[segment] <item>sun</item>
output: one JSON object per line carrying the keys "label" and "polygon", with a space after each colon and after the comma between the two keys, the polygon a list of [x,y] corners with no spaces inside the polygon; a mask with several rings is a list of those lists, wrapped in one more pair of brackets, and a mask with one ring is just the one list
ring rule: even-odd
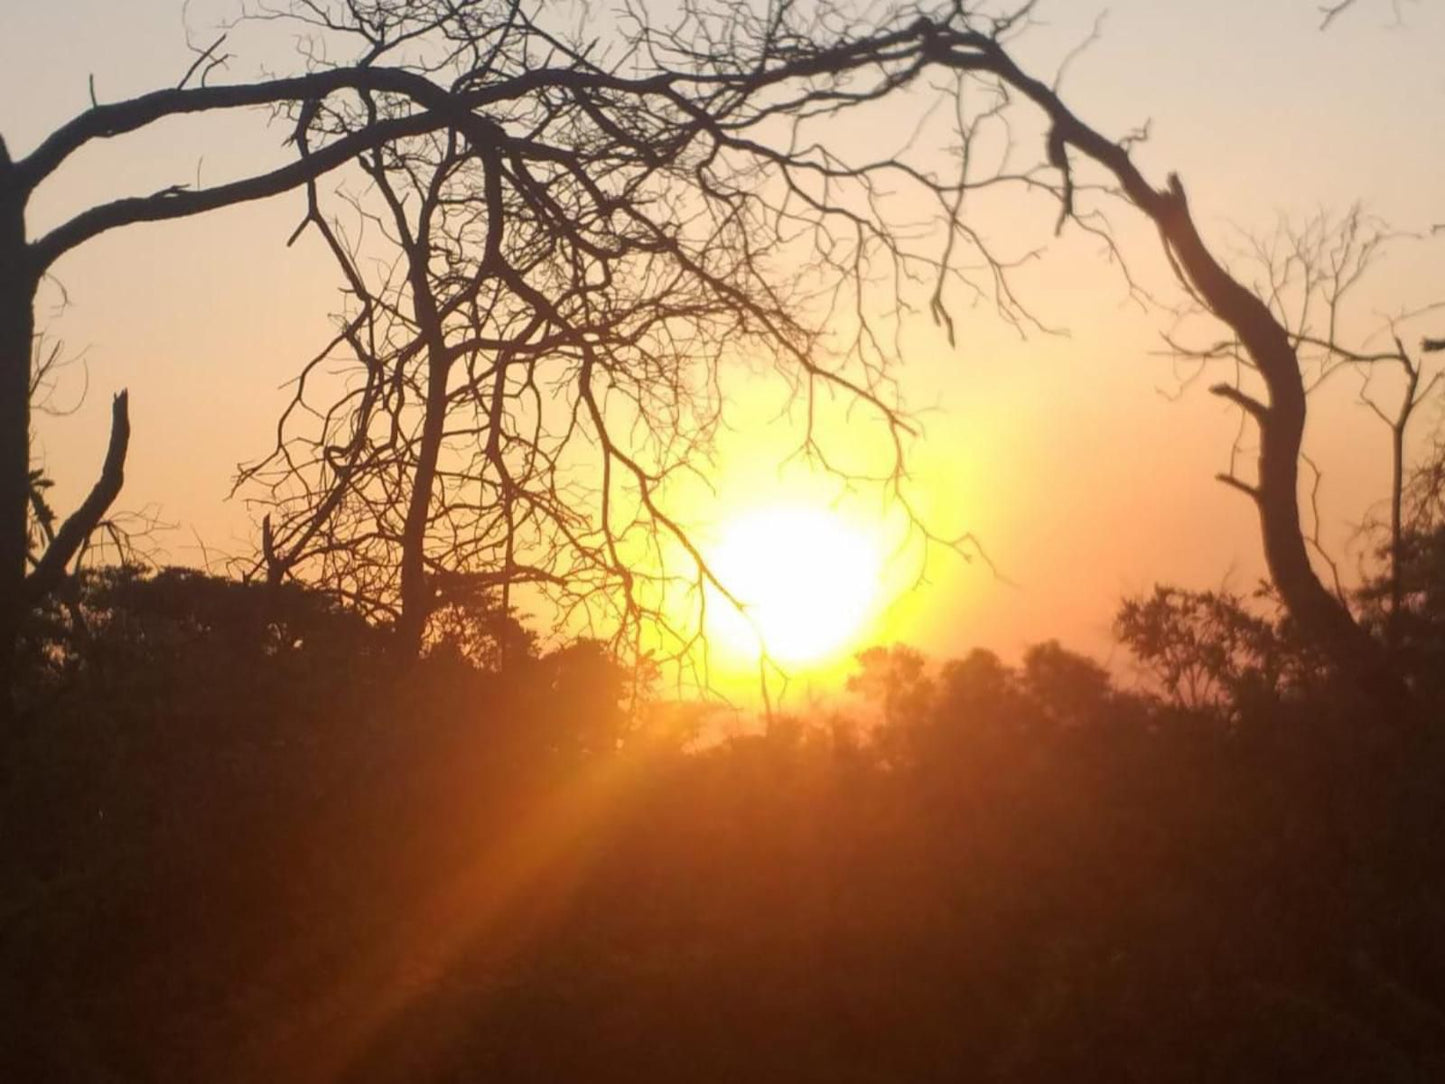
{"label": "sun", "polygon": [[709,624],[713,639],[734,653],[755,659],[763,649],[771,659],[786,665],[816,664],[829,658],[853,641],[868,622],[878,595],[882,563],[877,545],[865,533],[834,512],[799,505],[754,509],[731,520],[707,555],[710,567],[727,590],[745,607],[742,613],[724,599],[715,599]]}

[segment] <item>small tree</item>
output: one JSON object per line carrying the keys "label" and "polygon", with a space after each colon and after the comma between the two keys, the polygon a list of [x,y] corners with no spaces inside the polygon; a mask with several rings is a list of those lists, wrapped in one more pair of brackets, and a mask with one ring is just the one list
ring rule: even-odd
{"label": "small tree", "polygon": [[1283,693],[1299,692],[1311,686],[1318,662],[1298,641],[1286,624],[1256,614],[1242,597],[1227,591],[1191,591],[1158,585],[1151,595],[1125,599],[1115,618],[1115,633],[1171,702],[1186,709],[1211,711],[1234,716],[1242,706],[1263,700],[1274,701]]}

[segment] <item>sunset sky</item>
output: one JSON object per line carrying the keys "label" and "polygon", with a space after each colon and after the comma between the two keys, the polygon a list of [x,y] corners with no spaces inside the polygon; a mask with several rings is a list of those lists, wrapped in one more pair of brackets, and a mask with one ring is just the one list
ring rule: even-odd
{"label": "sunset sky", "polygon": [[[1033,311],[1070,335],[1020,337],[985,309],[961,312],[956,348],[922,319],[908,334],[903,386],[926,431],[913,451],[913,494],[940,534],[974,533],[999,570],[934,554],[925,591],[900,592],[918,570],[913,549],[887,568],[860,640],[907,641],[939,656],[986,644],[1011,657],[1029,642],[1050,636],[1107,658],[1110,620],[1119,597],[1161,581],[1249,590],[1263,571],[1253,509],[1211,477],[1225,467],[1238,415],[1196,385],[1184,391],[1158,336],[1168,316],[1135,308],[1092,242],[1067,233],[1020,280]],[[1063,96],[1084,119],[1115,137],[1149,120],[1152,138],[1135,155],[1152,181],[1180,171],[1197,218],[1222,253],[1237,251],[1239,231],[1268,232],[1280,216],[1344,210],[1356,201],[1400,230],[1424,233],[1445,220],[1445,5],[1410,3],[1365,0],[1322,35],[1314,0],[1111,0],[1099,40],[1069,69]],[[41,420],[38,437],[63,510],[91,480],[103,453],[110,393],[129,387],[134,434],[121,508],[148,511],[174,527],[156,538],[169,561],[199,564],[249,552],[255,536],[245,503],[225,500],[237,463],[268,451],[286,380],[324,342],[337,301],[335,270],[314,237],[285,248],[303,205],[294,194],[208,216],[110,233],[64,259],[56,269],[70,304],[41,324],[83,360],[60,387],[59,406],[86,399],[72,415]],[[105,101],[174,83],[190,64],[177,0],[8,3],[0,14],[0,129],[16,157],[88,103],[87,76]],[[172,125],[76,156],[31,211],[36,231],[93,201],[195,179],[214,182],[260,160],[279,160],[282,132],[258,113]],[[775,388],[740,391],[736,427],[719,450],[716,505],[688,508],[702,538],[719,545],[739,518],[769,506],[829,508],[837,487],[794,470],[779,477],[776,467],[797,434],[770,421],[781,401]],[[1385,492],[1388,434],[1354,402],[1360,381],[1344,374],[1314,404],[1308,446],[1323,469],[1324,536],[1347,572],[1356,565],[1351,528]],[[1397,243],[1360,293],[1346,337],[1359,341],[1387,315],[1440,297],[1445,233]],[[1104,5],[1054,0],[1018,52],[1044,76],[1083,38]],[[1165,300],[1178,300],[1151,232],[1121,208],[1119,236],[1136,274]],[[894,527],[877,501],[864,495],[835,510],[868,545],[886,551]],[[267,59],[256,28],[238,36],[230,78],[250,78]],[[207,1],[188,8],[195,40],[208,42],[231,5]],[[1032,239],[1053,222],[1037,205],[1016,236]],[[995,239],[1011,235],[1006,222],[988,224]]]}

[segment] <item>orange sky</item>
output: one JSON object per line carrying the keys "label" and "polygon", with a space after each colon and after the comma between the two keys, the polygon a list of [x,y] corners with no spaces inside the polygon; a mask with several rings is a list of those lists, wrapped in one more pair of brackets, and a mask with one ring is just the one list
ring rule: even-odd
{"label": "orange sky", "polygon": [[[1011,583],[976,565],[936,560],[930,591],[900,598],[878,633],[945,654],[983,643],[1010,655],[1030,641],[1053,636],[1105,656],[1110,618],[1119,596],[1160,581],[1248,588],[1262,569],[1251,508],[1210,479],[1224,464],[1237,417],[1199,387],[1170,402],[1175,376],[1156,351],[1161,318],[1126,307],[1122,287],[1083,240],[1067,237],[1023,279],[1034,310],[1071,336],[1022,340],[983,311],[965,313],[956,349],[925,323],[909,330],[906,390],[911,404],[926,408],[927,438],[915,450],[916,491],[943,531],[975,531]],[[1137,156],[1152,178],[1179,169],[1202,227],[1224,248],[1234,228],[1269,229],[1278,213],[1343,208],[1356,199],[1403,230],[1445,221],[1440,179],[1445,173],[1445,5],[1404,4],[1405,28],[1393,27],[1389,2],[1370,0],[1322,36],[1314,1],[1113,0],[1102,38],[1069,72],[1065,96],[1086,120],[1113,134],[1152,119],[1153,139]],[[224,501],[236,463],[267,450],[285,381],[324,337],[336,298],[332,268],[314,239],[283,247],[301,212],[298,194],[193,220],[132,228],[95,241],[57,266],[71,305],[40,321],[85,357],[90,397],[73,415],[41,423],[40,442],[66,508],[102,457],[110,392],[130,387],[134,436],[122,504],[178,525],[158,539],[173,562],[249,551],[251,522],[244,504]],[[16,155],[87,103],[86,75],[110,101],[175,81],[188,64],[175,0],[54,0],[0,9],[0,128]],[[194,178],[215,181],[263,157],[279,158],[281,134],[256,115],[173,125],[77,157],[33,209],[37,230],[87,202]],[[1356,386],[1347,380],[1317,405],[1308,440],[1325,470],[1326,535],[1342,558],[1350,524],[1384,491],[1386,434],[1350,402]],[[1429,301],[1445,267],[1445,238],[1398,249],[1361,296],[1364,317]],[[1040,7],[1041,27],[1021,52],[1044,70],[1087,32],[1097,5],[1055,0]],[[758,448],[783,447],[776,434],[737,436],[752,458],[723,449],[718,518],[759,499]],[[1120,232],[1136,268],[1151,286],[1168,287],[1152,236],[1124,215]],[[208,2],[189,8],[198,38],[229,5]],[[59,398],[70,399],[85,386],[78,370]]]}

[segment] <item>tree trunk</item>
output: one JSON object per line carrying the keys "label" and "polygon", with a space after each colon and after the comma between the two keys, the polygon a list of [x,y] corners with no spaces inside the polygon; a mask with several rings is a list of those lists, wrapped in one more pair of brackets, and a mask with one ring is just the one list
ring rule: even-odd
{"label": "tree trunk", "polygon": [[5,145],[0,141],[0,718],[9,712],[12,701],[17,642],[26,607],[25,588],[28,529],[29,477],[30,373],[34,325],[33,302],[38,283],[26,244],[23,188],[17,183]]}
{"label": "tree trunk", "polygon": [[1403,683],[1391,666],[1385,647],[1356,622],[1343,601],[1325,586],[1311,565],[1298,507],[1299,462],[1306,412],[1302,380],[1294,351],[1286,346],[1288,364],[1283,357],[1270,366],[1259,363],[1271,395],[1268,411],[1261,420],[1256,503],[1259,514],[1267,566],[1283,603],[1303,633],[1329,657],[1339,671],[1354,680],[1371,698],[1394,712],[1403,712],[1408,702]]}
{"label": "tree trunk", "polygon": [[400,652],[404,658],[414,658],[420,653],[424,632],[433,604],[433,593],[425,570],[425,547],[439,455],[444,434],[448,403],[447,388],[451,367],[436,301],[428,276],[430,254],[430,214],[435,205],[435,191],[421,209],[416,239],[408,248],[409,276],[414,316],[427,350],[427,382],[422,433],[417,453],[418,458],[404,524],[401,570],[401,612],[397,628]]}
{"label": "tree trunk", "polygon": [[401,572],[401,612],[397,627],[398,648],[403,657],[414,658],[420,653],[424,631],[432,606],[432,592],[426,575],[424,558],[432,495],[446,417],[447,389],[450,367],[442,350],[431,351],[428,366],[428,381],[422,435],[418,451],[418,460],[404,524]]}

